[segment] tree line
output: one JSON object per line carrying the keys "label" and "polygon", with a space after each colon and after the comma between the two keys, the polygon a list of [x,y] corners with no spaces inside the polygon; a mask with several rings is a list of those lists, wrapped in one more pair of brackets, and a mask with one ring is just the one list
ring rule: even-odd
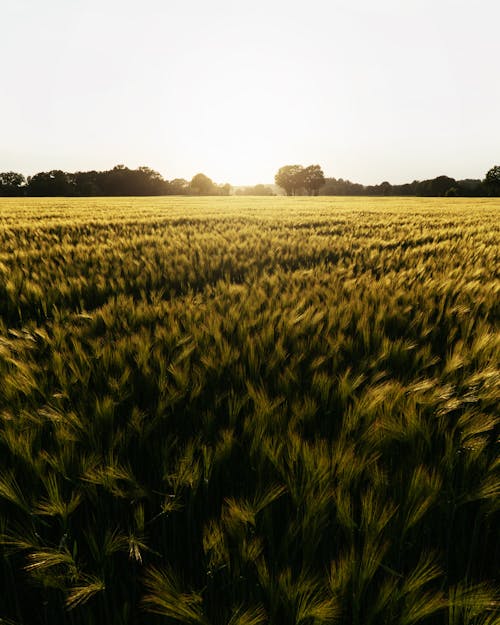
{"label": "tree line", "polygon": [[[204,195],[229,195],[233,192],[237,195],[273,195],[274,191],[270,186],[261,184],[233,190],[229,184],[218,184],[202,173],[196,174],[190,181],[180,178],[165,180],[160,173],[146,166],[131,169],[123,165],[116,165],[113,169],[102,171],[91,171],[70,173],[59,170],[38,173],[28,177],[16,172],[0,172],[0,197],[32,196],[36,197],[65,196],[148,196],[181,195],[197,196]],[[500,197],[500,165],[493,166],[485,175],[484,179],[470,179],[458,180],[445,176],[393,186],[387,180],[378,185],[364,185],[339,178],[326,178],[319,165],[287,165],[280,168],[275,177],[275,182],[288,196],[299,195],[393,196],[484,197]]]}
{"label": "tree line", "polygon": [[298,195],[396,196],[461,197],[500,197],[500,166],[494,166],[488,171],[483,179],[470,179],[458,180],[444,175],[431,179],[398,185],[391,185],[387,180],[378,185],[371,185],[367,186],[347,180],[332,178],[325,178],[320,165],[312,165],[305,167],[298,165],[288,165],[280,168],[275,176],[275,181],[289,196]]}
{"label": "tree line", "polygon": [[229,195],[231,188],[229,184],[220,185],[215,183],[207,176],[202,173],[197,174],[189,181],[179,178],[167,181],[159,173],[148,167],[142,166],[134,170],[122,165],[117,165],[113,169],[104,171],[91,171],[70,173],[59,170],[38,173],[27,178],[17,172],[8,172],[0,173],[0,196],[33,196],[37,197],[64,196],[151,196],[174,195]]}

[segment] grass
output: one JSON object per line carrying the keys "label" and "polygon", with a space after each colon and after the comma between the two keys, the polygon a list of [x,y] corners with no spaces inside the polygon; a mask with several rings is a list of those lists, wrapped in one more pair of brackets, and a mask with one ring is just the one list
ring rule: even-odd
{"label": "grass", "polygon": [[491,199],[339,198],[237,198],[18,199],[0,201],[0,612],[0,622],[18,625],[97,624],[316,625],[333,623],[359,625],[495,625],[499,623],[500,497],[499,431],[500,359],[499,201]]}

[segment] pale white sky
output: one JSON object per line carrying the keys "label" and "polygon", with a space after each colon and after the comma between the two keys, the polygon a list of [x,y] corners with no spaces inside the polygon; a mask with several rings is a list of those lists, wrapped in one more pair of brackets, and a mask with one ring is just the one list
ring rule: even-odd
{"label": "pale white sky", "polygon": [[248,184],[271,182],[280,165],[320,163],[326,175],[371,184],[386,180],[397,183],[447,174],[456,178],[481,177],[500,160],[500,0],[214,0],[0,0],[0,53],[2,61],[0,88],[0,171],[12,170],[30,174],[49,169],[80,170],[109,168],[117,164],[152,166],[168,179],[203,172],[219,183]]}

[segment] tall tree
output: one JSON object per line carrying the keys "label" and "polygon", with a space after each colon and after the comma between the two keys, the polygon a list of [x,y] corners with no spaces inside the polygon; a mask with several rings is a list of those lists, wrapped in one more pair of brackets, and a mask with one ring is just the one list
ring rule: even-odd
{"label": "tall tree", "polygon": [[319,189],[323,186],[325,182],[325,178],[322,170],[319,165],[310,165],[303,170],[303,175],[304,187],[308,195],[318,195]]}
{"label": "tall tree", "polygon": [[388,196],[391,195],[392,187],[392,185],[387,181],[383,181],[379,186],[381,194],[384,196]]}
{"label": "tall tree", "polygon": [[23,188],[26,182],[25,177],[21,174],[14,172],[4,172],[0,174],[0,196],[17,196],[22,195],[24,190]]}
{"label": "tall tree", "polygon": [[213,181],[208,177],[202,173],[197,173],[192,179],[190,185],[190,192],[195,195],[217,195]]}
{"label": "tall tree", "polygon": [[70,196],[75,194],[75,189],[74,182],[69,174],[61,170],[52,170],[48,172],[40,172],[29,178],[27,187],[28,195],[33,196],[45,197],[52,196]]}
{"label": "tall tree", "polygon": [[489,195],[496,196],[500,196],[500,166],[495,164],[486,174],[484,182],[484,185]]}
{"label": "tall tree", "polygon": [[500,166],[496,165],[490,169],[486,174],[485,179],[486,182],[496,184],[500,184]]}
{"label": "tall tree", "polygon": [[79,172],[72,174],[75,186],[75,194],[78,196],[95,196],[104,195],[103,191],[99,185],[99,179],[100,173],[94,170],[93,171]]}
{"label": "tall tree", "polygon": [[284,189],[286,194],[290,196],[299,194],[304,189],[304,169],[302,165],[296,165],[288,165],[280,168],[275,176],[275,181],[277,185]]}

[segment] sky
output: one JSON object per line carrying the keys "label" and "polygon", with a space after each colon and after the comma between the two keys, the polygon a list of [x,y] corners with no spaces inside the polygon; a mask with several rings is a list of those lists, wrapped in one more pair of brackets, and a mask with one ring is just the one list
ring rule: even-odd
{"label": "sky", "polygon": [[218,183],[244,184],[271,183],[278,168],[287,164],[321,164],[325,175],[371,185],[387,180],[394,184],[446,175],[456,178],[483,178],[487,170],[500,162],[500,2],[493,0],[307,0],[65,0],[0,0],[0,54],[3,62],[0,85],[0,171],[17,171],[28,175],[57,168],[69,171],[112,168],[116,164],[151,166],[169,180],[202,172]]}

